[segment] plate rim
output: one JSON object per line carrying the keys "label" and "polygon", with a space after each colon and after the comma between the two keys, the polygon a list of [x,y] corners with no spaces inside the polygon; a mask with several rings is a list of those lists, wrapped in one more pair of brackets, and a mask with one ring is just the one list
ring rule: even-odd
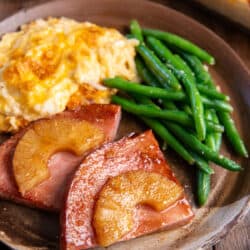
{"label": "plate rim", "polygon": [[[153,0],[137,0],[136,2],[133,0],[122,0],[125,2],[129,2],[135,4],[140,2],[149,5],[146,7],[155,6],[159,8],[166,9],[175,15],[180,16],[196,26],[202,29],[203,31],[212,36],[215,37],[216,41],[218,42],[230,52],[231,56],[233,56],[236,63],[240,65],[240,66],[250,80],[250,68],[248,68],[244,62],[234,49],[221,37],[216,33],[208,27],[194,18],[184,13],[169,6],[162,3],[156,2]],[[227,235],[238,223],[241,220],[247,215],[250,210],[250,197],[248,197],[244,206],[238,214],[227,224],[224,227],[220,232],[205,242],[199,247],[208,247],[215,244]],[[26,8],[26,7],[19,9],[10,15],[1,20],[0,21],[0,39],[7,32],[1,32],[1,28],[5,25],[5,23],[13,22],[16,16],[29,11],[33,11],[47,5],[55,5],[59,3],[61,4],[68,1],[66,0],[47,0],[46,2],[35,4]],[[9,243],[7,239],[7,242],[0,233],[0,240],[4,243],[10,247],[21,247],[16,244]],[[22,246],[21,249],[45,249],[42,247],[32,247]],[[113,2],[118,0],[94,0],[96,1],[109,2]],[[71,0],[71,4],[73,2],[79,0]],[[91,0],[80,0],[86,2]],[[250,85],[250,81],[245,83]],[[20,26],[20,24],[17,25]]]}

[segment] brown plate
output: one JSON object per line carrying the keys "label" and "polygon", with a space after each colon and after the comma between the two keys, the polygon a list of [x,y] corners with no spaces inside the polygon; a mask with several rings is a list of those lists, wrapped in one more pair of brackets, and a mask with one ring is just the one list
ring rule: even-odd
{"label": "brown plate", "polygon": [[[0,23],[0,35],[15,30],[22,24],[40,17],[57,16],[66,16],[81,21],[90,21],[101,25],[114,27],[120,29],[123,33],[127,30],[130,18],[137,18],[143,26],[166,30],[176,33],[193,41],[210,52],[215,56],[217,63],[211,71],[216,81],[221,87],[224,92],[230,95],[234,109],[233,116],[244,140],[250,150],[250,135],[249,131],[250,125],[250,75],[246,68],[232,49],[219,37],[197,22],[171,9],[147,1],[137,0],[125,0],[121,1],[113,0],[67,0],[47,3],[27,10],[22,10]],[[216,173],[212,179],[212,188],[207,205],[198,209],[194,204],[195,180],[195,173],[192,167],[185,164],[175,153],[170,150],[165,154],[167,158],[177,176],[184,186],[196,214],[195,219],[187,226],[174,230],[156,233],[112,246],[108,249],[128,249],[132,250],[157,249],[195,249],[213,244],[226,234],[249,209],[250,177],[250,160],[237,157],[232,151],[230,147],[224,144],[221,151],[225,155],[235,160],[246,169],[240,173],[233,173],[215,166]],[[59,233],[58,216],[5,201],[0,201],[0,239],[17,249],[58,249],[58,237]],[[123,118],[120,128],[119,137],[133,131],[139,131],[146,128],[133,117],[123,113]]]}

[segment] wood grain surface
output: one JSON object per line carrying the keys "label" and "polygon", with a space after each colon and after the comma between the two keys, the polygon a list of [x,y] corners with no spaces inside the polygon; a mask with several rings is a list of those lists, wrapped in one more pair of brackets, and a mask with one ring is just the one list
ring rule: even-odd
{"label": "wood grain surface", "polygon": [[[182,0],[177,0],[173,1],[169,0],[158,0],[154,2],[157,2],[169,6],[188,15],[197,20],[201,23],[205,25],[216,33],[220,36],[235,50],[245,63],[250,71],[250,31],[240,27],[233,23],[211,12],[204,9],[200,6],[196,4],[189,0],[184,1]],[[235,250],[233,249],[242,250],[246,250],[250,249],[250,212],[242,222],[235,226],[227,236],[214,246],[208,250],[214,249],[219,250]],[[40,3],[46,2],[49,0],[0,0],[0,20],[14,13],[22,8],[27,8]],[[0,245],[0,250],[4,247]]]}

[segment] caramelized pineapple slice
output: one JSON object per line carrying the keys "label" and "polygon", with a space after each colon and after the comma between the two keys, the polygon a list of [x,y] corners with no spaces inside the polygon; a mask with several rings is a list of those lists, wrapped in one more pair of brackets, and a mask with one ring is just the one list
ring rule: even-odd
{"label": "caramelized pineapple slice", "polygon": [[98,243],[102,246],[107,246],[118,241],[133,228],[133,212],[136,205],[140,204],[149,205],[157,211],[161,211],[165,209],[175,202],[183,193],[183,189],[173,181],[172,181],[157,173],[151,173],[140,170],[139,171],[129,172],[109,179],[100,192],[98,200],[96,202],[95,210],[93,220],[93,224],[96,232]]}
{"label": "caramelized pineapple slice", "polygon": [[74,119],[65,117],[66,118],[45,119],[37,122],[29,129],[27,131],[18,143],[13,156],[13,168],[14,176],[20,192],[24,195],[28,191],[50,177],[50,174],[47,166],[49,158],[54,154],[61,151],[70,151],[78,156],[82,155],[87,151],[99,145],[104,139],[104,135],[101,130],[87,121]]}

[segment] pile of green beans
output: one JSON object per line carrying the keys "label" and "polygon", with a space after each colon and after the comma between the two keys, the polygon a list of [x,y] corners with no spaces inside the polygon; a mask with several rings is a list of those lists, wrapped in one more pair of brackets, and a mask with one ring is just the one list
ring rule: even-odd
{"label": "pile of green beans", "polygon": [[135,60],[137,71],[143,83],[130,82],[119,77],[112,78],[104,80],[104,84],[111,88],[115,88],[123,92],[123,96],[116,95],[112,96],[112,102],[121,105],[124,110],[135,115],[154,131],[164,142],[185,160],[189,164],[197,167],[197,200],[200,205],[204,205],[208,198],[210,190],[210,182],[211,176],[214,172],[213,168],[208,164],[212,162],[230,171],[239,171],[243,169],[235,162],[219,154],[222,139],[222,135],[224,131],[235,152],[241,156],[248,157],[248,152],[239,134],[231,117],[231,113],[233,109],[229,102],[230,98],[218,90],[210,74],[205,68],[203,63],[215,64],[214,58],[207,52],[191,42],[181,37],[171,33],[150,29],[141,29],[139,24],[136,20],[132,20],[130,24],[130,30],[131,34],[126,35],[130,39],[136,39],[140,42],[136,49],[137,54]]}

